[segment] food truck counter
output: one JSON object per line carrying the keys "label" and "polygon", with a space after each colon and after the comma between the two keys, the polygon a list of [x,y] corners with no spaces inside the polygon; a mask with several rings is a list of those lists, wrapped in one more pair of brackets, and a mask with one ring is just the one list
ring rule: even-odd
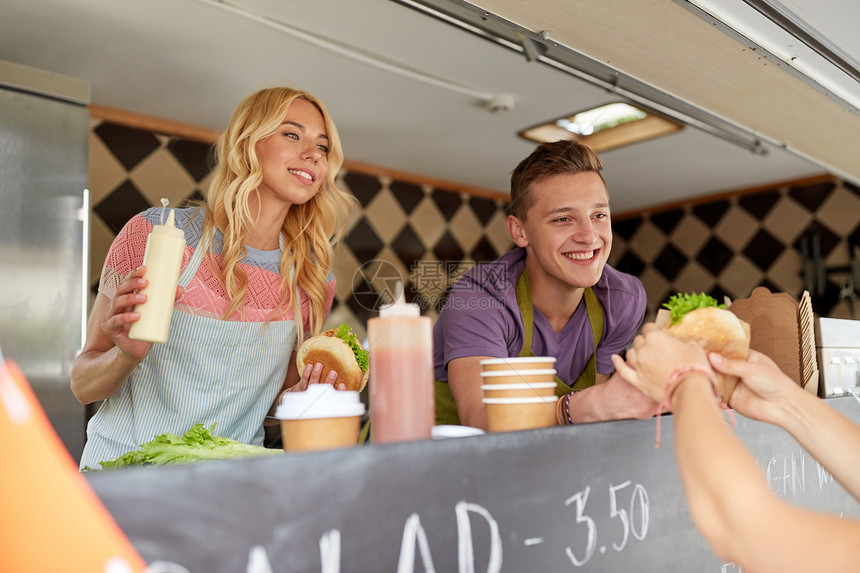
{"label": "food truck counter", "polygon": [[[87,480],[147,563],[176,564],[190,571],[348,572],[475,571],[693,571],[722,573],[739,570],[715,556],[692,524],[674,458],[672,416],[663,416],[661,448],[655,448],[655,419],[619,421],[459,438],[354,447],[347,449],[165,467],[147,467],[86,474]],[[758,460],[774,492],[794,504],[860,519],[860,505],[783,430],[736,415],[734,431]],[[852,396],[828,399],[830,405],[860,423],[860,405]]]}

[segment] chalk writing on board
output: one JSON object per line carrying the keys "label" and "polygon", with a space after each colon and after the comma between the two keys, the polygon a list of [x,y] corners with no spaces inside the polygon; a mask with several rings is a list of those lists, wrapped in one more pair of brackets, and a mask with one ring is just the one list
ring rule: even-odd
{"label": "chalk writing on board", "polygon": [[782,456],[781,460],[774,456],[768,461],[766,471],[768,481],[771,485],[771,490],[775,493],[785,496],[795,496],[806,491],[805,455],[802,452],[799,456],[792,452],[791,454]]}
{"label": "chalk writing on board", "polygon": [[[272,573],[271,565],[264,547],[258,545],[251,548],[249,552],[249,558],[246,573]],[[325,564],[323,567],[323,571],[325,571]],[[331,573],[337,573],[336,571]]]}
{"label": "chalk writing on board", "polygon": [[[598,549],[604,554],[610,546],[616,552],[622,552],[632,538],[643,542],[647,534],[649,523],[649,498],[644,486],[627,481],[608,485],[609,507],[609,519],[620,525],[621,533],[614,539],[610,539]],[[458,573],[476,573],[476,569],[472,523],[476,519],[486,522],[489,532],[489,553],[483,573],[500,573],[503,562],[503,544],[499,524],[490,511],[478,504],[463,500],[456,503],[454,510],[457,526]],[[414,573],[416,557],[420,557],[420,565],[425,573],[436,573],[428,537],[418,513],[413,513],[405,520],[396,573]],[[578,567],[587,564],[598,548],[598,524],[602,521],[588,514],[588,501],[593,489],[589,486],[567,498],[565,505],[573,507],[575,523],[582,528],[585,541],[584,551],[566,546],[565,552],[572,564]],[[319,540],[321,573],[340,573],[341,557],[341,532],[335,528],[324,533]],[[271,573],[271,566],[264,546],[256,545],[250,550],[247,571],[251,573]],[[150,565],[148,573],[183,573],[187,570],[178,564],[162,561]],[[522,542],[527,546],[540,545],[544,540],[540,537],[529,537]]]}
{"label": "chalk writing on board", "polygon": [[817,463],[817,470],[819,490],[824,489],[825,486],[834,484],[834,479],[832,475],[819,463]]}
{"label": "chalk writing on board", "polygon": [[[772,492],[786,498],[798,497],[804,495],[807,490],[807,466],[806,461],[807,455],[802,450],[798,452],[793,452],[779,456],[774,456],[768,459],[765,465],[767,480]],[[833,477],[817,460],[815,463],[818,492],[834,484]]]}
{"label": "chalk writing on board", "polygon": [[[469,513],[476,513],[484,518],[490,526],[490,555],[486,573],[497,573],[501,570],[502,562],[502,543],[497,522],[487,510],[479,505],[461,501],[456,504],[455,513],[457,519],[458,541],[458,559],[459,573],[474,573],[474,555],[472,541],[471,523]],[[400,571],[397,573],[406,573]]]}
{"label": "chalk writing on board", "polygon": [[326,533],[321,537],[319,542],[321,563],[321,573],[339,573],[340,569],[340,531],[333,530]]}
{"label": "chalk writing on board", "polygon": [[397,572],[409,570],[413,567],[415,558],[415,542],[417,540],[424,569],[427,573],[435,573],[435,569],[430,552],[428,540],[425,532],[420,523],[420,518],[417,513],[413,513],[407,520],[405,525],[401,543],[401,547]]}
{"label": "chalk writing on board", "polygon": [[[635,484],[630,497],[629,510],[623,506],[619,506],[618,497],[620,492],[631,485],[632,481],[628,480],[616,485],[609,484],[610,519],[618,519],[622,527],[622,534],[620,540],[612,540],[611,547],[616,551],[622,551],[627,544],[631,533],[636,540],[643,541],[647,534],[649,519],[649,501],[647,492],[641,484]],[[578,567],[584,566],[592,557],[597,547],[598,533],[596,520],[584,512],[592,488],[589,486],[565,500],[565,505],[575,507],[575,522],[585,528],[585,548],[580,554],[569,546],[565,547],[565,552],[571,563]],[[605,553],[607,549],[607,545],[601,545],[599,551]]]}
{"label": "chalk writing on board", "polygon": [[[471,514],[475,514],[487,522],[490,532],[490,553],[486,569],[487,573],[500,573],[502,565],[502,542],[498,524],[488,510],[477,504],[461,501],[455,505],[458,537],[458,573],[475,573],[475,564],[471,523]],[[425,573],[436,573],[426,532],[421,524],[420,516],[415,512],[406,519],[403,531],[397,569],[397,573],[413,573],[417,549]],[[322,573],[339,573],[340,555],[340,533],[336,529],[325,534],[320,542]]]}

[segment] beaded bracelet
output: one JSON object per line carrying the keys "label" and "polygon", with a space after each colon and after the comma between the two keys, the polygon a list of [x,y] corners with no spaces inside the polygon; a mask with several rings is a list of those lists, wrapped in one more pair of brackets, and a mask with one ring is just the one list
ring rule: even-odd
{"label": "beaded bracelet", "polygon": [[579,391],[571,391],[560,398],[557,403],[556,418],[559,425],[574,425],[570,414],[570,402],[572,395],[576,394]]}

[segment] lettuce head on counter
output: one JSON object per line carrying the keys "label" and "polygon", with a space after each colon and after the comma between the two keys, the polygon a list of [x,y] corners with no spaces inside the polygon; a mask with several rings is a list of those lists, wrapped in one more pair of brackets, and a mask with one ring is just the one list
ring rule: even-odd
{"label": "lettuce head on counter", "polygon": [[283,454],[283,450],[266,448],[262,446],[250,445],[231,439],[213,435],[214,423],[208,429],[198,422],[181,437],[166,433],[157,436],[152,440],[141,445],[139,449],[128,452],[113,460],[100,462],[101,469],[108,470],[130,466],[182,464],[206,460],[246,458],[264,455]]}

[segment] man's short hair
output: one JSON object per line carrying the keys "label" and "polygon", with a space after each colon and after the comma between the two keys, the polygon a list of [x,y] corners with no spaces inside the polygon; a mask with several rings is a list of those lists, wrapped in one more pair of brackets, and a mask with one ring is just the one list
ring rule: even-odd
{"label": "man's short hair", "polygon": [[595,172],[603,179],[601,172],[603,165],[602,161],[592,149],[576,141],[570,140],[564,140],[541,144],[513,170],[511,178],[511,202],[508,208],[509,213],[525,222],[527,210],[534,204],[535,200],[530,193],[531,185],[551,176],[561,174],[574,174],[584,172]]}

